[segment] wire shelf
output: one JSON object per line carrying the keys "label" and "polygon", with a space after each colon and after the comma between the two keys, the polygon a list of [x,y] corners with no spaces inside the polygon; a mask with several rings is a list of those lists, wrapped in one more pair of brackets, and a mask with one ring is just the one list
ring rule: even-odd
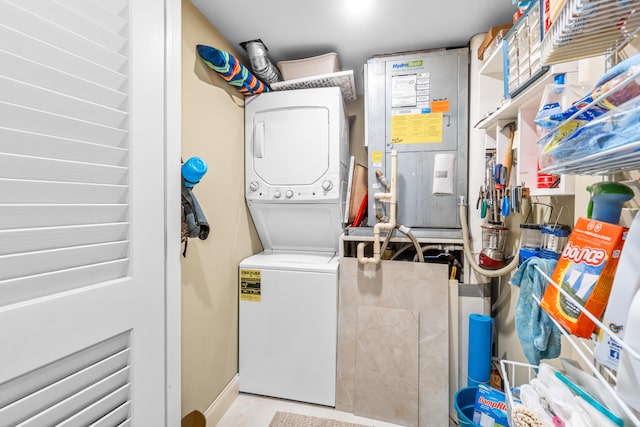
{"label": "wire shelf", "polygon": [[[569,333],[553,316],[548,316],[573,348],[584,363],[625,413],[626,417],[632,421],[635,426],[640,426],[640,420],[636,414],[620,397],[609,382],[601,373],[599,367],[594,363],[593,350],[580,339]],[[626,351],[629,355],[635,359],[640,360],[640,355],[616,335],[612,332],[559,285],[541,269],[535,266],[535,269],[554,287],[565,297],[571,301],[576,307],[599,327],[601,331],[605,333]],[[603,369],[609,378],[615,382],[616,378],[614,373],[607,369]],[[532,298],[539,304],[540,300],[532,294]]]}
{"label": "wire shelf", "polygon": [[[584,155],[582,150],[593,150],[595,146],[602,140],[602,131],[596,135],[587,129],[595,123],[603,129],[606,124],[610,129],[624,121],[629,122],[640,109],[640,97],[634,95],[639,91],[640,69],[632,72],[620,83],[602,93],[544,136],[536,143],[542,148],[549,144],[556,146],[547,152],[543,151],[540,158],[541,168],[540,173],[570,174],[581,175],[605,175],[625,171],[640,169],[640,139],[627,141],[623,140],[620,132],[609,129],[605,135],[612,135],[599,151]],[[582,127],[574,129],[575,134],[563,135],[563,128],[573,121],[581,121],[580,117],[589,116],[592,110],[602,111],[604,105],[610,105],[607,99],[626,100],[620,107],[615,107],[586,124]]]}
{"label": "wire shelf", "polygon": [[539,173],[555,174],[598,175],[608,175],[614,173],[640,169],[640,140],[635,142],[596,153],[586,156],[557,163],[541,169]]}
{"label": "wire shelf", "polygon": [[542,63],[546,65],[602,55],[604,53],[611,54],[627,44],[638,32],[640,24],[640,0],[567,0],[555,21],[544,38],[541,46],[542,54]]}
{"label": "wire shelf", "polygon": [[[504,387],[506,398],[507,410],[507,414],[510,426],[516,426],[512,418],[512,410],[515,404],[515,399],[519,397],[519,386],[530,381],[536,377],[536,372],[537,366],[524,363],[507,360],[500,360],[501,371],[504,383]],[[527,378],[526,382],[519,382],[515,379],[524,377]],[[524,371],[524,375],[520,373]]]}

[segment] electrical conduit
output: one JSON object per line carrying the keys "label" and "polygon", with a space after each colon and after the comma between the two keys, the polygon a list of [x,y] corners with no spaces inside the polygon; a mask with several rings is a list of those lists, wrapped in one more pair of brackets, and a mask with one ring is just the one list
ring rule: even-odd
{"label": "electrical conduit", "polygon": [[397,156],[397,150],[392,150],[391,155],[391,186],[389,193],[374,193],[374,199],[390,203],[390,210],[389,221],[384,223],[375,223],[373,233],[373,257],[364,257],[364,250],[366,243],[362,242],[357,245],[357,258],[359,263],[364,264],[379,264],[381,257],[380,230],[386,230],[389,234],[396,226],[396,215],[397,205],[396,182]]}

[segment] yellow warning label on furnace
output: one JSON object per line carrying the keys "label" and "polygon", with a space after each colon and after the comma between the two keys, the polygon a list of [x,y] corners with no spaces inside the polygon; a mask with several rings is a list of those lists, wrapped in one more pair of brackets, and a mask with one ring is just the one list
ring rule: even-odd
{"label": "yellow warning label on furnace", "polygon": [[240,300],[242,301],[261,302],[261,270],[250,270],[240,269]]}
{"label": "yellow warning label on furnace", "polygon": [[426,114],[422,113],[420,114],[393,114],[391,120],[391,143],[396,144],[429,143],[441,143],[443,132],[443,113],[432,113]]}
{"label": "yellow warning label on furnace", "polygon": [[381,150],[376,150],[371,152],[371,160],[374,166],[382,166],[383,155]]}

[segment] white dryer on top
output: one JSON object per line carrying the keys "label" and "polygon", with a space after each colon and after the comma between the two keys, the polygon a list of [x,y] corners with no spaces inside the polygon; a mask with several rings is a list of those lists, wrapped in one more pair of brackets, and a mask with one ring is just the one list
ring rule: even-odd
{"label": "white dryer on top", "polygon": [[339,236],[341,232],[346,193],[349,154],[347,121],[340,88],[330,87],[264,93],[247,99],[245,107],[245,143],[246,199],[253,219],[265,250],[337,251]]}

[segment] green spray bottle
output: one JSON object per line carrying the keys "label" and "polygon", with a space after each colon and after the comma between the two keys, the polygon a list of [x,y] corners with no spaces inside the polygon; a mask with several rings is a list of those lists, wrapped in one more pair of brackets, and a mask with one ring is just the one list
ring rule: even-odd
{"label": "green spray bottle", "polygon": [[631,188],[623,184],[615,182],[600,182],[589,186],[585,189],[591,193],[591,197],[587,209],[587,218],[618,225],[620,219],[621,211],[624,203],[633,198],[634,194]]}

